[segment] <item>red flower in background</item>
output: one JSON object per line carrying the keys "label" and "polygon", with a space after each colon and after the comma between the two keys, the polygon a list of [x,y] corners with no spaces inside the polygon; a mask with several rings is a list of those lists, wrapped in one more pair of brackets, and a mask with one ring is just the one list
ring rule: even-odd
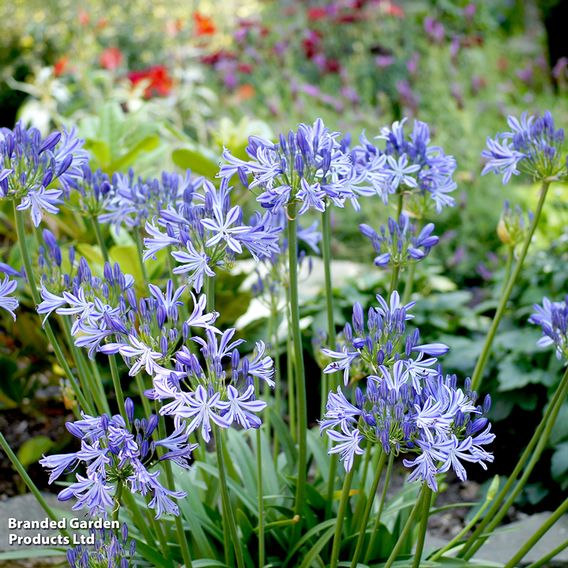
{"label": "red flower in background", "polygon": [[323,7],[311,7],[313,8],[309,8],[307,14],[308,20],[313,21],[311,22],[316,21],[324,19],[327,17],[327,12],[325,8]]}
{"label": "red flower in background", "polygon": [[99,60],[100,66],[105,69],[113,71],[118,69],[122,65],[123,59],[122,53],[119,48],[114,47],[110,47],[105,49],[101,54]]}
{"label": "red flower in background", "polygon": [[67,65],[69,60],[68,56],[63,56],[57,60],[54,65],[54,73],[55,77],[58,77],[62,75],[67,69]]}
{"label": "red flower in background", "polygon": [[84,10],[79,10],[78,15],[79,22],[82,26],[86,26],[89,24],[90,20],[90,16],[88,12]]}
{"label": "red flower in background", "polygon": [[402,18],[406,15],[403,9],[399,6],[389,1],[386,5],[386,10],[387,14],[395,17]]}
{"label": "red flower in background", "polygon": [[196,11],[193,15],[193,19],[195,24],[196,32],[196,36],[213,35],[216,31],[216,27],[212,19]]}
{"label": "red flower in background", "polygon": [[156,96],[167,96],[171,91],[173,84],[173,82],[166,67],[162,65],[158,65],[143,70],[130,72],[127,76],[133,86],[145,80],[148,83],[144,92],[144,98],[150,98]]}

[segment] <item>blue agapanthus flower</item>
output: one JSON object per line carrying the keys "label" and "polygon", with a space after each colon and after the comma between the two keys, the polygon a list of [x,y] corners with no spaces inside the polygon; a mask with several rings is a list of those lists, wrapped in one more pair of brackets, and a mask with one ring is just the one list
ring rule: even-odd
{"label": "blue agapanthus flower", "polygon": [[222,154],[226,163],[221,166],[219,178],[230,179],[237,175],[243,184],[258,192],[257,201],[266,209],[274,213],[293,203],[298,203],[298,214],[302,215],[309,210],[323,212],[328,201],[342,208],[347,198],[356,203],[357,195],[352,186],[353,169],[350,157],[344,152],[338,139],[339,133],[329,131],[319,118],[313,125],[300,124],[296,131],[290,131],[287,136],[280,135],[278,144],[256,136],[250,137],[246,151],[250,159],[242,160],[234,156],[227,150]]}
{"label": "blue agapanthus flower", "polygon": [[[185,497],[185,492],[167,489],[159,482],[160,471],[153,468],[160,460],[171,460],[182,467],[189,468],[191,453],[197,446],[189,443],[187,436],[180,436],[180,431],[175,431],[167,438],[154,442],[151,437],[157,427],[159,418],[154,414],[143,420],[134,419],[134,405],[128,398],[125,403],[128,423],[119,415],[109,416],[105,414],[95,417],[86,415],[80,420],[66,423],[67,428],[72,435],[81,440],[81,449],[76,452],[43,457],[39,463],[50,472],[49,484],[66,472],[75,471],[81,463],[85,469],[85,475],[76,473],[77,481],[61,491],[57,497],[62,501],[75,499],[73,510],[87,509],[91,516],[101,515],[106,516],[116,504],[114,500],[117,483],[124,484],[128,491],[151,497],[148,507],[154,510],[158,519],[164,514],[179,515],[179,510],[174,500]],[[159,459],[155,451],[156,446],[162,446],[170,450]]]}
{"label": "blue agapanthus flower", "polygon": [[325,413],[320,423],[321,433],[326,432],[333,443],[329,453],[338,453],[347,471],[351,469],[356,455],[362,455],[373,445],[379,445],[385,453],[405,454],[404,465],[412,470],[409,479],[422,481],[436,492],[437,488],[436,474],[452,469],[461,480],[467,479],[462,461],[479,463],[484,468],[494,457],[483,448],[494,440],[486,415],[491,404],[488,396],[481,407],[476,404],[477,394],[471,391],[471,381],[467,379],[463,388],[458,388],[456,376],[443,376],[437,358],[448,351],[448,347],[442,343],[421,344],[419,330],[407,331],[406,323],[414,317],[410,312],[415,302],[403,305],[397,292],[393,292],[389,302],[377,295],[379,306],[370,309],[366,319],[362,306],[355,303],[351,323],[347,323],[338,339],[339,349],[322,349],[322,353],[333,360],[324,369],[324,374],[343,370],[344,385],[355,384],[354,400],[350,401],[341,387],[329,393]]}
{"label": "blue agapanthus flower", "polygon": [[438,357],[448,352],[448,347],[443,343],[421,344],[419,330],[407,331],[406,322],[414,317],[409,311],[416,303],[412,302],[405,305],[401,303],[399,293],[394,291],[388,302],[378,294],[378,306],[370,308],[366,318],[361,304],[356,303],[353,308],[352,322],[346,324],[337,341],[338,347],[334,350],[325,348],[320,351],[332,361],[324,368],[323,373],[334,373],[343,370],[344,384],[348,386],[351,376],[356,380],[360,377],[379,373],[379,369],[391,366],[398,360],[403,360],[403,372],[415,385],[416,391],[420,390],[419,376],[437,374],[435,367]]}
{"label": "blue agapanthus flower", "polygon": [[200,191],[186,192],[183,202],[162,211],[158,218],[146,224],[146,230],[149,235],[144,241],[145,249],[144,260],[154,257],[160,250],[169,248],[171,255],[178,263],[172,272],[185,275],[189,284],[199,293],[202,289],[205,277],[214,277],[216,268],[229,266],[237,255],[243,254],[245,248],[255,259],[268,258],[279,252],[279,239],[281,228],[272,223],[268,214],[263,217],[257,215],[250,224],[244,223],[242,208],[237,205],[231,206],[231,189],[225,179],[218,189],[208,181],[204,181]]}
{"label": "blue agapanthus flower", "polygon": [[68,193],[75,182],[82,174],[82,166],[88,162],[88,153],[82,149],[83,141],[77,138],[75,131],[53,132],[44,139],[36,128],[26,129],[20,121],[13,130],[5,128],[0,129],[0,196],[18,202],[17,210],[30,210],[33,223],[37,227],[41,222],[44,212],[57,213],[63,193]]}
{"label": "blue agapanthus flower", "polygon": [[542,305],[536,304],[534,306],[535,312],[529,317],[529,322],[538,325],[542,328],[543,336],[538,342],[539,346],[547,347],[554,345],[556,349],[556,354],[557,358],[565,363],[568,363],[568,295],[563,302],[551,302],[547,297],[543,298]]}
{"label": "blue agapanthus flower", "polygon": [[490,406],[490,398],[486,397],[482,406],[476,405],[477,394],[471,391],[469,379],[464,388],[458,388],[455,376],[444,376],[438,372],[424,374],[414,378],[408,373],[403,360],[399,360],[390,368],[380,365],[378,374],[367,376],[365,389],[357,387],[354,404],[350,402],[340,388],[329,393],[326,410],[320,425],[321,432],[326,432],[333,443],[330,453],[338,453],[347,472],[351,469],[355,456],[364,454],[372,445],[379,445],[384,452],[407,455],[403,462],[411,471],[408,480],[424,482],[435,492],[438,488],[436,475],[452,469],[463,482],[468,478],[462,462],[478,463],[485,469],[494,457],[484,448],[494,440],[486,415]]}
{"label": "blue agapanthus flower", "polygon": [[[160,179],[148,179],[136,178],[132,170],[126,175],[117,173],[112,177],[110,190],[106,196],[104,204],[104,212],[97,217],[101,223],[109,223],[117,230],[122,226],[130,228],[143,228],[146,222],[160,215],[162,211],[172,208],[176,209],[185,201],[190,201],[193,195],[201,186],[204,179],[200,177],[194,178],[188,169],[183,177],[176,173],[163,172]],[[92,192],[96,191],[96,184],[92,184]]]}
{"label": "blue agapanthus flower", "polygon": [[15,322],[16,316],[14,312],[18,307],[19,305],[18,299],[10,295],[17,289],[17,282],[11,280],[6,276],[0,284],[0,307],[10,313]]}
{"label": "blue agapanthus flower", "polygon": [[377,139],[384,141],[384,148],[380,148],[368,140],[365,135],[361,136],[359,145],[352,148],[350,153],[355,171],[354,182],[360,191],[368,195],[370,190],[376,193],[387,203],[390,195],[402,193],[427,197],[432,200],[438,213],[443,207],[455,205],[454,199],[450,194],[458,187],[452,178],[456,169],[456,161],[439,147],[430,144],[430,128],[425,122],[415,121],[412,133],[407,137],[404,130],[406,118],[390,127],[383,127]]}
{"label": "blue agapanthus flower", "polygon": [[359,225],[361,233],[370,240],[378,256],[374,260],[375,265],[382,267],[390,266],[404,266],[411,262],[419,261],[425,258],[439,241],[439,237],[432,234],[435,227],[433,223],[427,224],[416,236],[416,229],[407,214],[402,213],[397,221],[389,217],[386,227],[381,225],[379,234],[371,226],[364,224]]}
{"label": "blue agapanthus flower", "polygon": [[258,415],[266,406],[266,402],[258,400],[254,384],[256,379],[259,383],[264,383],[269,387],[274,387],[273,374],[273,361],[266,353],[266,347],[262,341],[257,341],[254,354],[249,357],[242,357],[237,348],[244,340],[235,339],[236,329],[230,328],[222,333],[214,328],[208,328],[204,338],[192,337],[193,341],[199,345],[204,364],[187,347],[182,346],[174,356],[174,367],[169,371],[163,371],[155,374],[153,381],[153,389],[146,394],[151,398],[163,401],[164,405],[160,410],[160,414],[172,416],[177,428],[185,428],[187,435],[198,430],[206,443],[210,440],[212,427],[229,428],[233,423],[245,429],[258,428],[262,422]]}
{"label": "blue agapanthus flower", "polygon": [[542,116],[530,116],[526,113],[521,114],[520,119],[509,115],[507,122],[511,130],[499,133],[495,139],[487,138],[487,148],[482,153],[482,157],[487,159],[481,175],[493,172],[503,176],[503,183],[507,184],[512,176],[524,172],[536,179],[543,180],[551,178],[561,179],[567,175],[567,158],[564,148],[564,130],[555,128],[553,117],[547,110]]}

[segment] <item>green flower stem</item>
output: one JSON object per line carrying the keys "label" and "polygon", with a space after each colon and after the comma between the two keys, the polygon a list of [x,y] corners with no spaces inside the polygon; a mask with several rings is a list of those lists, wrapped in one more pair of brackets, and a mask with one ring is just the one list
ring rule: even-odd
{"label": "green flower stem", "polygon": [[426,485],[423,485],[419,495],[404,526],[402,531],[390,555],[385,564],[384,568],[390,568],[395,561],[407,537],[409,536],[410,532],[414,526],[415,518],[422,509],[425,496],[427,492],[425,489]]}
{"label": "green flower stem", "polygon": [[105,244],[100,225],[96,217],[91,217],[91,221],[94,228],[95,233],[98,244],[100,249],[101,249],[101,253],[105,262],[109,262],[109,256],[107,248]]}
{"label": "green flower stem", "polygon": [[[289,519],[285,519],[268,523],[264,526],[266,532],[267,531],[277,528],[284,527],[296,524],[300,521],[300,517],[296,514],[293,518]],[[256,526],[255,531],[259,530]]]}
{"label": "green flower stem", "polygon": [[[335,349],[335,343],[336,335],[333,310],[333,293],[331,271],[331,206],[329,202],[322,214],[322,252],[324,268],[325,288],[325,294],[328,338],[327,342],[330,349]],[[325,410],[325,402],[331,385],[335,389],[337,381],[338,373],[324,374],[322,398],[322,416]]]}
{"label": "green flower stem", "polygon": [[408,271],[406,278],[404,292],[402,298],[402,304],[404,305],[408,303],[413,289],[415,275],[417,262],[411,262],[409,266]]}
{"label": "green flower stem", "polygon": [[69,322],[66,317],[61,316],[60,320],[65,336],[68,345],[75,361],[77,369],[79,370],[79,378],[84,392],[88,393],[89,399],[94,405],[100,413],[109,412],[108,401],[98,386],[94,375],[91,368],[88,367],[83,353],[75,344],[72,337]]}
{"label": "green flower stem", "polygon": [[515,284],[520,273],[534,234],[539,221],[550,183],[551,182],[546,180],[542,182],[538,204],[525,241],[522,247],[512,275],[507,282],[502,294],[500,301],[482,350],[472,375],[472,390],[478,391],[495,336]]}
{"label": "green flower stem", "polygon": [[426,484],[423,488],[424,493],[422,497],[422,507],[420,525],[418,539],[414,553],[413,568],[419,568],[422,556],[427,528],[432,499],[434,495],[431,489]]}
{"label": "green flower stem", "polygon": [[492,502],[494,497],[489,495],[490,491],[483,504],[478,510],[468,524],[448,543],[429,558],[432,562],[436,561],[453,548],[475,527],[479,520],[484,514]]}
{"label": "green flower stem", "polygon": [[559,554],[568,547],[568,539],[541,558],[535,562],[529,565],[528,568],[539,568],[542,566],[547,565],[548,562]]}
{"label": "green flower stem", "polygon": [[257,428],[255,433],[256,437],[256,452],[257,478],[258,476],[257,487],[258,515],[259,519],[258,532],[259,543],[258,544],[258,564],[260,568],[264,567],[265,561],[265,541],[264,524],[265,520],[264,516],[263,487],[262,447],[261,438],[261,429]]}
{"label": "green flower stem", "polygon": [[369,542],[369,545],[365,556],[364,563],[368,564],[372,550],[372,546],[378,532],[383,511],[386,500],[386,496],[392,473],[394,461],[394,452],[390,451],[385,478],[385,479],[377,513],[375,517],[375,521]]}
{"label": "green flower stem", "polygon": [[327,491],[326,498],[325,520],[331,518],[333,499],[333,494],[335,489],[336,473],[337,472],[338,456],[337,454],[331,454]]}
{"label": "green flower stem", "polygon": [[116,491],[114,497],[115,504],[112,513],[112,518],[114,522],[118,520],[121,503],[122,492],[123,488],[123,483],[119,480],[117,483]]}
{"label": "green flower stem", "polygon": [[[154,545],[155,541],[155,538],[149,528],[149,524],[145,521],[144,515],[139,506],[134,496],[130,491],[125,491],[123,495],[124,502],[128,509],[131,517],[135,525],[141,532],[145,539],[147,544]],[[164,551],[161,552],[165,555]]]}
{"label": "green flower stem", "polygon": [[355,550],[351,563],[351,568],[356,568],[365,540],[367,526],[380,479],[383,471],[386,460],[386,453],[379,447],[379,452],[380,454],[378,463],[375,467],[375,473],[361,522],[359,526],[359,532]]}
{"label": "green flower stem", "polygon": [[[367,503],[365,487],[371,460],[371,448],[369,447],[365,453],[364,457],[362,473],[358,484],[359,488],[359,493],[354,513],[354,519],[360,518],[361,510],[363,506]],[[373,456],[373,465],[375,470],[377,465],[376,460],[380,451]]]}
{"label": "green flower stem", "polygon": [[215,303],[215,277],[205,277],[205,282],[206,304],[206,311],[210,312],[214,311]]}
{"label": "green flower stem", "polygon": [[134,232],[135,239],[141,271],[143,279],[144,284],[145,283],[149,282],[147,273],[145,263],[143,259],[143,244],[139,229],[135,229]]}
{"label": "green flower stem", "polygon": [[392,267],[390,284],[389,287],[389,298],[387,298],[387,302],[388,302],[390,297],[395,290],[397,289],[398,285],[399,278],[400,272],[400,266],[397,264]]}
{"label": "green flower stem", "polygon": [[[59,521],[60,519],[54,512],[48,504],[42,494],[34,483],[21,463],[7,442],[2,433],[0,433],[0,446],[6,454],[15,469],[23,480],[25,484],[52,521]],[[59,529],[62,535],[69,537],[69,532],[65,529]]]}
{"label": "green flower stem", "polygon": [[221,496],[223,504],[224,514],[229,531],[230,538],[233,542],[233,546],[235,551],[237,564],[238,568],[245,568],[245,564],[240,542],[238,536],[237,529],[232,508],[230,503],[223,456],[223,434],[219,426],[214,426],[214,437],[217,456]]}
{"label": "green flower stem", "polygon": [[94,378],[95,385],[99,393],[99,398],[103,401],[104,407],[104,412],[110,415],[110,409],[104,388],[104,387],[97,363],[95,359],[90,359],[89,361],[91,366],[93,378]]}
{"label": "green flower stem", "polygon": [[504,276],[503,285],[503,290],[504,290],[511,276],[513,263],[514,259],[514,253],[515,247],[513,246],[508,247],[507,257]]}
{"label": "green flower stem", "polygon": [[127,415],[125,409],[124,395],[121,387],[119,371],[117,361],[115,355],[109,355],[108,357],[113,385],[117,401],[119,412],[125,421],[128,422]]}
{"label": "green flower stem", "polygon": [[[298,260],[296,222],[296,205],[293,203],[288,206],[288,241],[289,263],[290,293],[290,304],[294,355],[297,405],[298,447],[298,474],[294,513],[300,515],[303,508],[307,471],[307,419],[306,390],[299,308],[298,287]],[[299,533],[301,522],[295,525],[295,532]]]}
{"label": "green flower stem", "polygon": [[[118,367],[115,355],[109,355],[108,357],[113,385],[117,402],[121,416],[127,421],[124,403],[124,396],[121,385]],[[95,230],[96,237],[104,259],[105,261],[109,262],[109,254],[101,232],[99,223],[95,217],[90,217]],[[142,394],[140,395],[144,398]]]}
{"label": "green flower stem", "polygon": [[525,543],[521,548],[505,566],[504,568],[515,568],[519,563],[541,538],[568,510],[568,498],[567,498]]}
{"label": "green flower stem", "polygon": [[334,535],[331,558],[330,564],[330,568],[337,568],[338,565],[340,549],[343,524],[347,506],[349,500],[351,485],[355,469],[355,462],[349,472],[345,475],[336,521]]}
{"label": "green flower stem", "polygon": [[[271,294],[271,313],[269,322],[272,332],[270,336],[272,354],[273,356],[275,369],[274,378],[275,385],[274,390],[275,399],[274,404],[275,411],[278,416],[282,416],[282,411],[281,388],[282,390],[281,380],[280,357],[278,339],[278,325],[279,319],[278,315],[277,304],[273,294]],[[276,432],[274,432],[273,453],[274,462],[277,458],[279,449],[279,440]]]}
{"label": "green flower stem", "polygon": [[[140,372],[135,375],[135,380],[145,415],[149,417],[152,411],[149,399],[144,395],[145,389],[144,381]],[[158,417],[160,416],[156,411]],[[165,438],[165,431],[163,436]]]}
{"label": "green flower stem", "polygon": [[[18,243],[31,293],[32,299],[36,307],[41,303],[41,298],[35,281],[34,274],[28,249],[26,243],[25,222],[23,212],[16,209],[16,203],[14,200],[13,205]],[[82,409],[88,412],[92,412],[91,406],[86,399],[70,368],[65,356],[48,319],[47,318],[43,325],[44,330],[53,349],[58,363],[61,367],[70,383],[73,390]]]}
{"label": "green flower stem", "polygon": [[[185,568],[192,568],[192,563],[191,556],[185,533],[180,515],[174,515],[175,521],[177,537],[181,550]],[[168,490],[175,490],[175,483],[170,460],[163,460],[162,463],[164,467],[166,478],[166,485]],[[157,432],[160,440],[166,438],[166,432],[165,425],[159,414],[158,401],[154,400],[155,412],[159,418]],[[165,449],[160,445],[157,449],[158,454],[160,457],[165,454]],[[146,415],[149,416],[151,412],[147,412]],[[141,394],[142,398],[146,398]]]}
{"label": "green flower stem", "polygon": [[[467,559],[471,558],[483,544],[487,538],[484,534],[489,534],[500,522],[526,483],[532,471],[546,446],[551,432],[561,407],[568,394],[568,368],[567,368],[541,420],[512,473],[508,477],[507,481],[495,499],[487,514],[469,538],[465,545],[458,555]],[[512,491],[513,484],[523,469],[528,459],[529,461],[521,477]]]}

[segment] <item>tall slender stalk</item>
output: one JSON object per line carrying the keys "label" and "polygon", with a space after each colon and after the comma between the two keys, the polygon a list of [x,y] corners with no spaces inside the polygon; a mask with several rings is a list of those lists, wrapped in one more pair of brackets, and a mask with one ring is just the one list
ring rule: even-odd
{"label": "tall slender stalk", "polygon": [[[23,212],[16,209],[16,202],[13,200],[13,207],[18,243],[31,293],[32,299],[36,307],[41,303],[41,298],[36,285],[35,279],[30,256],[26,243],[25,221]],[[58,363],[61,367],[70,383],[80,405],[85,412],[93,413],[94,410],[87,400],[70,368],[66,358],[48,319],[47,318],[43,325],[44,330],[53,349]]]}
{"label": "tall slender stalk", "polygon": [[433,495],[432,491],[428,486],[424,486],[424,493],[422,499],[422,507],[420,525],[419,533],[417,543],[414,554],[413,568],[419,568],[423,551],[429,516],[431,503]]}
{"label": "tall slender stalk", "polygon": [[505,566],[504,568],[513,568],[516,566],[544,535],[568,510],[568,497],[562,503],[553,513],[530,537],[521,548]]}
{"label": "tall slender stalk", "polygon": [[265,532],[264,525],[265,521],[264,514],[264,506],[263,497],[264,493],[263,480],[262,453],[261,431],[260,427],[255,430],[256,440],[256,448],[257,486],[258,515],[259,519],[258,536],[259,540],[258,549],[258,562],[259,568],[263,568],[265,561]]}
{"label": "tall slender stalk", "polygon": [[[484,534],[491,532],[500,522],[526,483],[546,446],[551,432],[561,407],[568,394],[568,368],[567,368],[554,394],[550,403],[534,433],[513,471],[508,478],[506,483],[499,492],[487,514],[470,537],[458,555],[468,560],[483,544],[487,538]],[[526,463],[527,464],[523,474],[511,492],[512,487]]]}
{"label": "tall slender stalk", "polygon": [[134,233],[135,239],[138,255],[141,271],[142,276],[144,282],[148,282],[148,278],[145,264],[143,258],[143,245],[141,237],[140,232],[136,227]]}
{"label": "tall slender stalk", "polygon": [[510,297],[514,286],[520,273],[534,234],[539,221],[550,183],[551,182],[545,180],[542,183],[537,207],[526,238],[520,251],[518,259],[512,274],[505,286],[499,304],[488,333],[481,353],[478,359],[473,373],[471,378],[472,382],[472,390],[478,390],[481,382],[486,365],[496,333]]}
{"label": "tall slender stalk", "polygon": [[[322,215],[322,252],[324,268],[325,288],[325,296],[328,338],[327,343],[330,349],[335,349],[335,327],[333,309],[333,295],[331,271],[331,205],[328,203]],[[324,380],[323,381],[324,387],[322,401],[323,410],[325,410],[325,398],[330,388],[330,383],[334,388],[338,374],[323,374]]]}
{"label": "tall slender stalk", "polygon": [[238,568],[245,568],[245,564],[234,516],[230,501],[223,457],[223,435],[222,430],[217,426],[213,427],[218,466],[220,487],[222,502],[230,537],[233,542],[233,546],[235,551],[237,564]]}
{"label": "tall slender stalk", "polygon": [[[298,453],[298,475],[295,500],[295,514],[301,515],[304,499],[307,470],[307,420],[306,389],[300,321],[298,290],[298,264],[296,206],[293,202],[288,208],[288,239],[290,294],[290,306],[294,354],[297,407]],[[300,531],[301,522],[294,526],[296,534]]]}
{"label": "tall slender stalk", "polygon": [[379,448],[380,453],[379,460],[375,470],[375,474],[369,493],[362,519],[358,528],[359,533],[355,550],[351,563],[351,568],[356,568],[364,544],[366,533],[366,529],[379,483],[384,467],[386,460],[386,454],[383,450]]}
{"label": "tall slender stalk", "polygon": [[426,494],[425,485],[423,485],[421,491],[401,532],[395,546],[385,564],[384,568],[390,568],[395,561],[405,541],[413,527],[416,516],[422,510],[424,498]]}
{"label": "tall slender stalk", "polygon": [[392,473],[394,461],[394,452],[390,451],[385,478],[385,479],[377,513],[375,517],[375,522],[371,534],[368,547],[365,556],[364,563],[368,565],[372,550],[372,546],[378,532],[383,511],[386,500],[386,496]]}
{"label": "tall slender stalk", "polygon": [[95,217],[91,217],[91,221],[94,228],[95,233],[97,241],[101,250],[102,255],[105,262],[109,262],[109,256],[107,248],[105,244],[100,225]]}
{"label": "tall slender stalk", "polygon": [[343,526],[344,518],[349,498],[352,481],[355,469],[355,464],[353,464],[350,470],[345,477],[336,520],[331,559],[330,564],[330,568],[337,568],[339,557],[341,541],[341,537]]}
{"label": "tall slender stalk", "polygon": [[527,568],[539,568],[545,565],[559,554],[568,547],[568,540],[565,541],[546,554],[535,562],[530,564]]}

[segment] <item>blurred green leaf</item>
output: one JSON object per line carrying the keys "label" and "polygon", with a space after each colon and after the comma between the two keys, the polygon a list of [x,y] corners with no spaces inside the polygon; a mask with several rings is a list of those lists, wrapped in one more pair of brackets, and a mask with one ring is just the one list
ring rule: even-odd
{"label": "blurred green leaf", "polygon": [[19,460],[26,469],[32,464],[36,463],[46,453],[54,446],[54,442],[46,436],[38,435],[25,441],[20,447],[17,453],[17,456]]}

